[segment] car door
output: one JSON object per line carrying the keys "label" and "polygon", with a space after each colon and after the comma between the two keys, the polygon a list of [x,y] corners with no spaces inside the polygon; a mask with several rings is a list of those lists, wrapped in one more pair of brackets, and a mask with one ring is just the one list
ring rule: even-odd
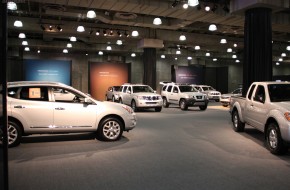
{"label": "car door", "polygon": [[171,102],[175,104],[178,104],[179,102],[179,90],[177,86],[173,86],[172,91],[171,89],[171,93],[169,93],[169,97],[170,101]]}
{"label": "car door", "polygon": [[267,110],[265,104],[266,100],[266,96],[265,89],[263,85],[258,85],[256,91],[249,104],[246,105],[246,108],[245,113],[249,124],[261,130],[262,131],[264,127],[264,120],[266,113],[267,115]]}
{"label": "car door", "polygon": [[53,121],[53,107],[50,101],[49,103],[48,89],[47,87],[39,86],[29,86],[25,87],[21,87],[18,91],[18,94],[11,98],[10,106],[11,110],[11,115],[15,117],[20,120],[24,128],[24,131],[28,133],[34,133],[41,132],[48,133],[52,131]]}
{"label": "car door", "polygon": [[97,116],[97,106],[95,103],[91,104],[84,103],[84,96],[74,91],[65,88],[53,87],[51,90],[54,101],[52,103],[53,109],[54,121],[53,132],[64,132],[91,131],[95,130],[96,126]]}
{"label": "car door", "polygon": [[123,99],[123,103],[129,105],[131,104],[132,96],[133,90],[132,92],[132,87],[130,86],[128,86],[125,93],[124,92]]}

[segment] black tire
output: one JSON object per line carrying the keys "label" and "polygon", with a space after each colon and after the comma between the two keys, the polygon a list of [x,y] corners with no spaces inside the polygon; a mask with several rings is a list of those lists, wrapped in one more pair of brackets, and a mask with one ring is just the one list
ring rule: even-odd
{"label": "black tire", "polygon": [[182,111],[183,110],[187,110],[188,109],[188,105],[187,105],[185,100],[183,99],[181,99],[179,105]]}
{"label": "black tire", "polygon": [[267,129],[266,134],[266,145],[269,150],[272,154],[279,155],[283,154],[287,152],[287,147],[283,144],[283,140],[282,140],[280,131],[278,126],[277,123],[273,122],[274,123],[270,123]]}
{"label": "black tire", "polygon": [[131,107],[135,113],[136,112],[138,111],[138,108],[137,108],[135,100],[132,100],[131,105]]}
{"label": "black tire", "polygon": [[97,134],[100,139],[107,141],[115,141],[120,139],[122,135],[124,128],[123,123],[118,119],[114,117],[110,117],[103,119],[100,123],[98,129]]}
{"label": "black tire", "polygon": [[155,112],[161,112],[162,108],[163,107],[156,107],[155,110]]}
{"label": "black tire", "polygon": [[114,96],[112,96],[112,102],[115,102],[116,101]]}
{"label": "black tire", "polygon": [[200,110],[206,110],[207,109],[207,105],[202,105],[204,106],[199,106]]}
{"label": "black tire", "polygon": [[234,131],[239,132],[243,132],[245,127],[245,123],[241,122],[240,117],[239,119],[239,114],[237,110],[234,110],[232,113],[232,117],[233,127]]}
{"label": "black tire", "polygon": [[166,98],[167,97],[163,97],[163,107],[168,108],[169,106],[169,104]]}
{"label": "black tire", "polygon": [[8,121],[8,147],[14,147],[19,145],[22,137],[22,131],[18,123],[13,121]]}

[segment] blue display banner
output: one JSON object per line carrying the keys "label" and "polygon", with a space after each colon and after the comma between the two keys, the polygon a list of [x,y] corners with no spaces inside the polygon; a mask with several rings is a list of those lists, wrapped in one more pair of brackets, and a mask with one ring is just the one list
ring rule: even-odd
{"label": "blue display banner", "polygon": [[28,60],[24,60],[24,80],[29,81],[43,81],[60,82],[69,85],[71,85],[71,61],[55,60],[44,60],[26,59]]}

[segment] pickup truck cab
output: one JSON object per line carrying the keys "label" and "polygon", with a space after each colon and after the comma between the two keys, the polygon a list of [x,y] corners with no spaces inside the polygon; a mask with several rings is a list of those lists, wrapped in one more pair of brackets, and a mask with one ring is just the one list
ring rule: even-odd
{"label": "pickup truck cab", "polygon": [[290,140],[290,82],[254,82],[250,87],[245,97],[237,96],[232,96],[230,104],[230,109],[231,117],[233,124],[233,128],[236,132],[240,132],[244,131],[245,124],[249,125],[259,130],[265,134],[266,145],[270,152],[274,154],[281,154],[285,153],[288,149]]}

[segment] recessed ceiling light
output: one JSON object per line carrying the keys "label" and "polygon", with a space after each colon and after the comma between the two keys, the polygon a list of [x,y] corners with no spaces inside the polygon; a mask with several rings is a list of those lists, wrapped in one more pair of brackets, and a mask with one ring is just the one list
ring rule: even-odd
{"label": "recessed ceiling light", "polygon": [[110,50],[108,51],[112,50],[112,47],[111,46],[107,46],[106,49],[106,50]]}
{"label": "recessed ceiling light", "polygon": [[131,57],[136,57],[136,55],[137,54],[133,53],[132,52]]}
{"label": "recessed ceiling light", "polygon": [[217,58],[213,58],[213,61],[217,61]]}
{"label": "recessed ceiling light", "polygon": [[221,38],[220,43],[224,44],[228,42],[227,41],[226,39],[222,39]]}
{"label": "recessed ceiling light", "polygon": [[72,36],[71,38],[70,36],[70,41],[74,42],[77,41],[76,37]]}
{"label": "recessed ceiling light", "polygon": [[232,48],[228,48],[227,51],[228,52],[232,52]]}
{"label": "recessed ceiling light", "polygon": [[155,19],[154,17],[153,24],[156,25],[161,25],[162,24],[162,20],[158,17],[156,17]]}
{"label": "recessed ceiling light", "polygon": [[23,27],[23,25],[22,21],[18,20],[17,19],[14,23],[14,26],[17,27]]}
{"label": "recessed ceiling light", "polygon": [[200,46],[195,46],[195,50],[200,50]]}
{"label": "recessed ceiling light", "polygon": [[161,55],[161,59],[162,57],[164,60],[165,56],[166,55]]}
{"label": "recessed ceiling light", "polygon": [[67,49],[63,49],[63,53],[68,53],[68,50]]}
{"label": "recessed ceiling light", "polygon": [[181,41],[185,41],[186,40],[186,36],[182,34],[181,36],[180,34],[179,40]]}
{"label": "recessed ceiling light", "polygon": [[139,35],[138,31],[134,30],[134,32],[133,30],[131,35],[134,37],[139,36]]}
{"label": "recessed ceiling light", "polygon": [[29,47],[25,47],[24,51],[25,50],[26,51],[30,51],[30,48]]}
{"label": "recessed ceiling light", "polygon": [[192,57],[190,56],[187,57],[188,60],[192,60]]}
{"label": "recessed ceiling light", "polygon": [[232,58],[236,59],[238,57],[235,55],[236,54],[232,55]]}
{"label": "recessed ceiling light", "polygon": [[216,31],[217,30],[217,26],[215,24],[211,24],[209,27],[209,31]]}
{"label": "recessed ceiling light", "polygon": [[99,55],[103,55],[103,52],[101,51],[98,52]]}
{"label": "recessed ceiling light", "polygon": [[19,33],[19,36],[17,37],[22,38],[26,38],[26,35],[23,33]]}
{"label": "recessed ceiling light", "polygon": [[205,55],[208,57],[209,55],[210,57],[210,53],[208,51]]}
{"label": "recessed ceiling light", "polygon": [[200,3],[199,2],[198,0],[188,0],[188,3],[186,3],[190,6],[196,6]]}
{"label": "recessed ceiling light", "polygon": [[122,45],[122,40],[117,40],[116,43],[118,45]]}
{"label": "recessed ceiling light", "polygon": [[182,51],[178,50],[177,49],[176,54],[181,54],[181,52]]}
{"label": "recessed ceiling light", "polygon": [[77,28],[77,32],[84,32],[85,30],[84,26],[78,26]]}
{"label": "recessed ceiling light", "polygon": [[16,10],[17,10],[17,4],[16,3],[12,1],[8,1],[7,4],[7,9],[9,10],[13,10],[11,11]]}
{"label": "recessed ceiling light", "polygon": [[95,11],[91,10],[90,9],[87,13],[87,18],[96,18],[96,14]]}
{"label": "recessed ceiling light", "polygon": [[186,9],[188,8],[188,4],[186,2],[184,5],[183,3],[183,8]]}
{"label": "recessed ceiling light", "polygon": [[28,44],[28,42],[26,41],[24,41],[23,40],[22,45],[27,46]]}
{"label": "recessed ceiling light", "polygon": [[72,48],[72,44],[70,43],[68,43],[67,46],[68,48]]}

